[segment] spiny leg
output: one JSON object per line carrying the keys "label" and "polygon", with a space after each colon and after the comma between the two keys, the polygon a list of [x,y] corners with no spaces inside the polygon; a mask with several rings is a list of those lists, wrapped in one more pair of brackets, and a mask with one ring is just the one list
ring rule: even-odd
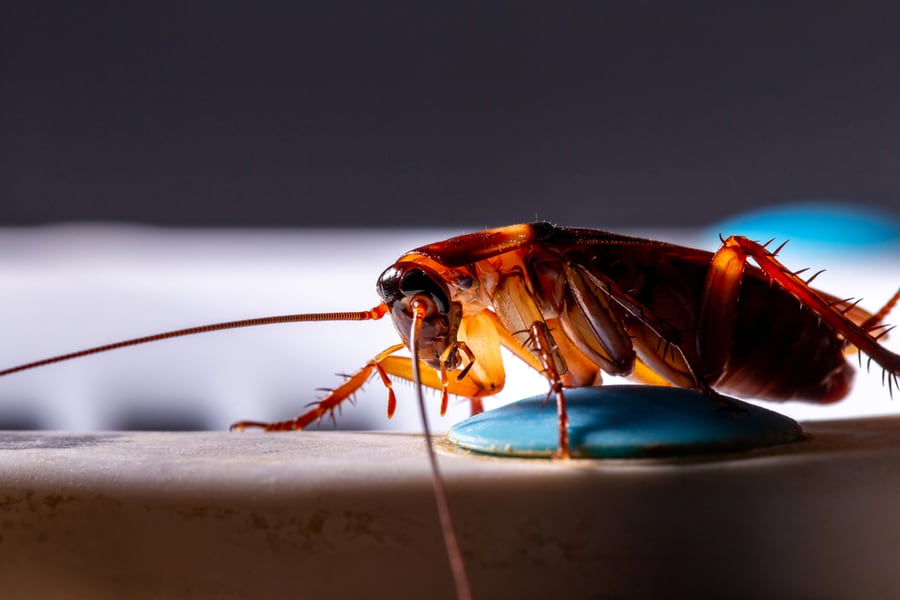
{"label": "spiny leg", "polygon": [[559,439],[557,451],[553,458],[571,458],[569,433],[568,428],[569,422],[566,407],[566,403],[561,376],[556,365],[561,358],[557,354],[548,326],[542,320],[532,323],[530,338],[543,365],[543,371],[550,385],[548,396],[552,394],[556,395]]}
{"label": "spiny leg", "polygon": [[[242,421],[234,424],[230,429],[238,431],[249,428],[261,428],[267,431],[286,431],[302,429],[332,412],[343,402],[351,397],[376,372],[388,391],[388,417],[392,417],[396,404],[390,377],[413,381],[412,358],[392,355],[406,347],[402,344],[397,344],[381,352],[361,369],[352,375],[341,385],[333,390],[310,410],[295,419],[276,423],[268,423],[252,421]],[[422,384],[429,388],[457,396],[477,399],[486,393],[483,382],[471,375],[461,380],[451,377],[444,379],[440,373],[430,368],[424,368],[421,373]]]}
{"label": "spiny leg", "polygon": [[[875,313],[860,325],[863,330],[870,332],[874,329],[882,328],[882,322],[888,314],[896,305],[900,299],[900,289],[898,289],[892,297]],[[875,336],[876,339],[881,336]]]}
{"label": "spiny leg", "polygon": [[352,375],[342,384],[333,390],[310,410],[292,420],[270,423],[251,421],[242,421],[232,424],[230,428],[233,431],[242,431],[249,428],[261,428],[267,431],[283,431],[300,430],[335,410],[341,403],[348,399],[365,384],[374,371],[378,372],[388,392],[388,418],[392,416],[396,406],[396,400],[391,381],[381,364],[390,355],[404,348],[404,344],[397,344],[388,348],[379,354],[358,371]]}
{"label": "spiny leg", "polygon": [[[795,273],[790,271],[774,257],[778,252],[769,252],[765,247],[742,236],[731,236],[725,242],[725,246],[735,248],[741,252],[751,256],[764,272],[776,283],[792,295],[803,305],[811,310],[848,341],[868,356],[884,369],[891,394],[900,374],[900,355],[895,354],[879,344],[876,337],[872,336],[865,326],[857,325],[833,303],[826,300]],[[896,294],[876,316],[883,317],[896,301]]]}

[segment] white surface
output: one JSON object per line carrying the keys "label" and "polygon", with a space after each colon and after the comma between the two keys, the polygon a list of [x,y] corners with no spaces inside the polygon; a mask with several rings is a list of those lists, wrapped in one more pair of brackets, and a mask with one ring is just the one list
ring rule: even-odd
{"label": "white surface", "polygon": [[[0,311],[4,342],[0,351],[0,364],[4,367],[130,337],[211,322],[285,313],[369,309],[380,301],[373,288],[380,272],[408,249],[459,233],[454,231],[285,230],[281,231],[158,229],[127,226],[70,226],[0,230]],[[378,322],[301,324],[222,332],[117,351],[0,379],[0,412],[40,427],[76,431],[118,429],[143,416],[149,424],[182,419],[189,425],[221,430],[239,419],[278,420],[294,417],[321,394],[315,388],[335,386],[341,379],[334,373],[351,372],[398,339],[388,318]],[[896,253],[846,256],[788,245],[781,257],[790,267],[828,268],[815,284],[839,296],[864,296],[864,307],[875,310],[893,293],[900,281]],[[398,384],[400,406],[393,422],[384,417],[386,395],[378,380],[370,382],[359,396],[357,406],[347,406],[338,418],[342,428],[418,430],[418,418],[410,385]],[[838,405],[822,407],[798,403],[776,405],[775,409],[803,419],[898,413],[898,401],[891,402],[877,372],[859,374],[852,396]],[[546,388],[542,378],[508,356],[508,386],[493,404],[542,393]],[[443,431],[469,411],[461,402],[443,420],[433,413],[432,426]],[[638,232],[678,243],[693,244],[695,236],[684,232]],[[896,332],[886,344],[897,351],[900,337]],[[888,322],[900,321],[896,311]]]}

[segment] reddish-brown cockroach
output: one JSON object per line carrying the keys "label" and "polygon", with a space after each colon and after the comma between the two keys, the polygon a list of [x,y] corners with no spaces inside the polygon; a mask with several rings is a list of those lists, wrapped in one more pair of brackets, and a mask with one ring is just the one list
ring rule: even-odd
{"label": "reddish-brown cockroach", "polygon": [[[719,392],[772,400],[838,401],[848,393],[855,372],[844,355],[855,348],[880,366],[890,394],[898,384],[900,357],[877,343],[889,329],[881,322],[900,297],[900,289],[877,313],[809,287],[816,275],[804,280],[775,259],[779,251],[740,236],[729,237],[715,253],[606,232],[536,223],[491,229],[423,246],[405,254],[378,278],[377,289],[382,301],[369,311],[342,313],[300,314],[229,322],[168,332],[92,348],[0,371],[0,376],[64,360],[138,344],[209,331],[286,322],[378,319],[390,314],[402,342],[384,349],[301,416],[279,423],[238,422],[233,429],[259,427],[269,431],[300,430],[333,412],[376,373],[387,389],[389,417],[397,407],[390,377],[417,381],[441,392],[443,410],[451,394],[471,399],[473,412],[481,411],[481,399],[499,393],[505,380],[501,346],[546,376],[559,413],[559,456],[569,456],[564,389],[600,385],[602,373],[627,376],[646,383],[694,388],[723,403]],[[419,360],[396,355],[407,348]],[[460,561],[458,551],[450,548],[451,560]]]}
{"label": "reddish-brown cockroach", "polygon": [[402,342],[386,348],[297,419],[275,423],[238,422],[232,428],[260,427],[270,431],[302,429],[334,411],[376,373],[387,389],[389,417],[397,408],[390,377],[413,380],[413,359],[396,354],[411,347],[414,315],[422,316],[417,355],[422,365],[422,384],[441,392],[443,409],[450,394],[471,399],[474,413],[481,410],[481,399],[499,393],[506,378],[499,349],[503,347],[546,376],[560,406],[560,454],[567,455],[563,389],[601,384],[601,372],[629,377],[645,383],[695,388],[715,397],[718,392],[778,401],[792,399],[823,403],[841,400],[849,390],[855,372],[844,356],[847,350],[858,349],[881,367],[890,392],[898,385],[900,357],[877,343],[888,329],[881,321],[900,299],[900,290],[875,314],[809,286],[817,274],[805,280],[783,266],[766,246],[736,235],[725,240],[716,253],[606,232],[536,223],[502,227],[456,237],[409,251],[379,276],[376,289],[383,300],[371,310],[278,316],[229,322],[173,331],[96,347],[3,370],[0,376],[104,351],[203,332],[276,323],[378,319],[390,314]]}

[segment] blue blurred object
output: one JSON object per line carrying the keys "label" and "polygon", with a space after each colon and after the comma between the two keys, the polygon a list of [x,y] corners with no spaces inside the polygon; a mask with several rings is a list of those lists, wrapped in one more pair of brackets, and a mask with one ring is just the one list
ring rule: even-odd
{"label": "blue blurred object", "polygon": [[[638,385],[613,385],[609,386],[566,390],[566,402],[569,419],[570,447],[574,458],[634,458],[691,455],[714,452],[744,450],[802,439],[802,431],[798,423],[790,418],[757,406],[731,399],[738,411],[717,404],[696,390]],[[508,457],[550,457],[556,452],[558,444],[557,416],[553,399],[545,403],[546,395],[539,395],[483,413],[455,425],[448,433],[449,440],[458,447],[477,452]]]}
{"label": "blue blurred object", "polygon": [[707,234],[718,242],[718,236],[741,235],[760,241],[766,241],[772,238],[781,241],[789,238],[793,242],[802,242],[809,246],[823,244],[843,250],[853,249],[870,250],[877,246],[900,244],[900,215],[865,207],[859,207],[849,203],[823,201],[815,202],[794,203],[749,212],[721,222],[708,229]]}

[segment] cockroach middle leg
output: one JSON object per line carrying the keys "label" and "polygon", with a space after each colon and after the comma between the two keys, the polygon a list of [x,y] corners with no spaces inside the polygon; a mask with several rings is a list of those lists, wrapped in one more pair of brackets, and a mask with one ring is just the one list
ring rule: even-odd
{"label": "cockroach middle leg", "polygon": [[554,458],[566,459],[571,458],[569,432],[568,428],[569,422],[567,413],[563,382],[556,364],[562,360],[557,351],[548,327],[543,321],[537,321],[532,324],[530,332],[530,338],[543,365],[543,371],[549,383],[548,399],[551,394],[556,396],[559,443]]}

